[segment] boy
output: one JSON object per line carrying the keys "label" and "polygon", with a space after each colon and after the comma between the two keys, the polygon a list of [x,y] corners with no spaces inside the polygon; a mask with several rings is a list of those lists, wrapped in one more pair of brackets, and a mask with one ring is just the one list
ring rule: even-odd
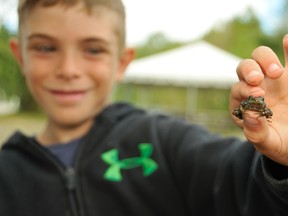
{"label": "boy", "polygon": [[[167,116],[152,115],[144,111],[125,104],[109,104],[108,98],[114,84],[122,79],[125,69],[133,58],[133,50],[125,48],[125,14],[121,0],[53,0],[21,0],[19,6],[19,41],[11,40],[11,48],[21,67],[24,76],[33,95],[47,115],[47,124],[42,132],[33,137],[27,137],[17,131],[5,144],[0,153],[0,215],[19,216],[58,216],[71,215],[75,216],[118,215],[128,216],[191,215],[206,216],[219,215],[223,216],[242,215],[287,215],[287,166],[288,162],[287,151],[288,139],[286,135],[287,125],[287,77],[276,55],[266,47],[256,49],[251,60],[245,60],[239,64],[237,71],[240,81],[232,88],[231,99],[231,112],[238,106],[240,102],[251,94],[255,96],[264,95],[269,106],[274,112],[272,123],[248,111],[244,116],[244,121],[234,117],[235,122],[243,129],[246,136],[250,141],[245,143],[233,138],[222,138],[208,132],[204,129]],[[284,47],[288,54],[288,40],[284,39]]]}

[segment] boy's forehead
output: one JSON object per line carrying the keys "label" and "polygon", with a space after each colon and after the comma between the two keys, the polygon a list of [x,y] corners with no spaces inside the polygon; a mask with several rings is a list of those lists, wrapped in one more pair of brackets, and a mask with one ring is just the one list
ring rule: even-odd
{"label": "boy's forehead", "polygon": [[81,12],[91,16],[94,16],[106,14],[113,14],[117,15],[117,13],[109,8],[102,5],[95,5],[92,7],[88,9],[86,5],[81,1],[76,4],[68,6],[60,3],[50,6],[46,6],[39,4],[38,4],[30,11],[29,12],[26,16],[30,16],[28,15],[34,12],[32,11],[39,10],[49,10],[49,9],[61,11],[64,13],[70,10],[74,11],[75,13],[77,12]]}
{"label": "boy's forehead", "polygon": [[[111,27],[116,28],[117,24],[117,14],[111,10],[102,6],[95,7],[89,12],[86,10],[83,4],[79,4],[68,8],[61,5],[56,5],[48,7],[43,6],[39,5],[31,10],[29,14],[25,19],[23,27],[31,26],[35,27],[36,26],[41,29],[43,29],[47,26],[54,26],[58,24],[60,29],[63,24],[69,25],[73,27],[76,31],[80,31],[86,28],[87,29],[91,28],[91,31],[98,26],[107,28]],[[40,23],[42,25],[36,25]]]}
{"label": "boy's forehead", "polygon": [[[126,33],[125,20],[125,11],[122,3],[119,5],[120,0],[96,0],[91,7],[87,7],[87,2],[83,0],[84,1],[76,1],[76,4],[68,4],[68,2],[59,0],[59,2],[55,4],[46,5],[39,3],[34,4],[34,6],[29,9],[24,10],[19,10],[19,37],[21,42],[23,38],[23,34],[25,34],[27,38],[27,27],[29,22],[36,24],[38,19],[41,19],[44,26],[49,26],[50,19],[46,14],[47,11],[51,11],[58,12],[57,16],[60,17],[59,20],[69,20],[68,15],[77,16],[81,14],[80,16],[84,16],[89,17],[91,22],[92,19],[97,21],[99,26],[100,21],[106,24],[102,24],[105,29],[109,28],[113,31],[117,38],[118,44],[122,50],[125,46]],[[75,22],[74,28],[79,32],[78,27],[89,27],[93,30],[95,27],[91,25],[88,25],[86,21],[81,23],[77,21],[73,20],[70,22]],[[117,4],[111,6],[111,3],[114,3],[117,2]],[[37,14],[37,18],[35,18],[35,14]],[[61,30],[62,27],[58,25]],[[54,28],[54,31],[58,29]],[[58,14],[62,14],[62,16]]]}
{"label": "boy's forehead", "polygon": [[117,15],[117,19],[120,23],[120,27],[125,28],[125,9],[122,0],[19,0],[18,10],[19,20],[19,25],[26,20],[26,18],[30,15],[32,11],[41,8],[48,8],[56,6],[58,7],[60,6],[63,11],[67,10],[71,8],[77,8],[82,11],[91,14],[98,14],[102,11],[105,11],[105,13],[113,13]]}

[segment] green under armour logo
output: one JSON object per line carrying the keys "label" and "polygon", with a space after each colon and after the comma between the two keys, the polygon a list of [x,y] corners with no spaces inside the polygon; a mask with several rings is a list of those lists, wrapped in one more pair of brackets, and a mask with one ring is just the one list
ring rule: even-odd
{"label": "green under armour logo", "polygon": [[113,149],[102,154],[101,158],[108,164],[111,166],[106,170],[104,174],[104,178],[111,181],[118,181],[118,182],[122,180],[121,169],[130,169],[135,168],[141,166],[143,167],[143,174],[144,176],[148,176],[152,174],[158,167],[157,163],[153,160],[150,157],[153,151],[153,148],[151,144],[145,143],[141,143],[143,144],[139,144],[140,156],[141,157],[126,158],[128,159],[119,160],[118,155],[118,151],[117,149]]}

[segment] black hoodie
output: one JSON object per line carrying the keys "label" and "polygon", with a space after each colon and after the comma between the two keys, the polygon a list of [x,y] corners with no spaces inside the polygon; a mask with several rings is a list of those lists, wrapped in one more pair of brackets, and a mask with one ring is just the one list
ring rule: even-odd
{"label": "black hoodie", "polygon": [[287,168],[273,162],[256,152],[250,143],[233,138],[223,138],[211,133],[200,127],[175,118],[157,114],[152,114],[125,104],[116,104],[107,108],[95,119],[95,123],[81,144],[73,167],[66,167],[46,149],[36,143],[33,139],[17,132],[7,141],[0,152],[0,216],[163,216],[241,216],[288,216],[288,193]]}

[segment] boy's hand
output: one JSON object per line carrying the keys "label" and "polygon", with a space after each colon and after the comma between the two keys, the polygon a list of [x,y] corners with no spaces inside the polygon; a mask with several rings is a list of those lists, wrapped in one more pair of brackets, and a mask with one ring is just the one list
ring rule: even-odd
{"label": "boy's hand", "polygon": [[242,120],[234,116],[233,119],[238,126],[242,128],[247,139],[254,144],[255,148],[263,154],[275,161],[284,165],[288,165],[288,35],[286,35],[283,40],[283,45],[285,57],[285,67],[283,68],[276,54],[269,47],[259,47],[252,52],[252,59],[243,60],[239,65],[237,69],[239,80],[232,88],[231,92],[230,109],[231,114],[235,108],[239,107],[240,103],[250,95],[255,96],[264,96],[267,107],[272,110],[273,114],[272,118],[268,120],[264,117],[259,117],[259,114],[252,111],[246,111]]}

